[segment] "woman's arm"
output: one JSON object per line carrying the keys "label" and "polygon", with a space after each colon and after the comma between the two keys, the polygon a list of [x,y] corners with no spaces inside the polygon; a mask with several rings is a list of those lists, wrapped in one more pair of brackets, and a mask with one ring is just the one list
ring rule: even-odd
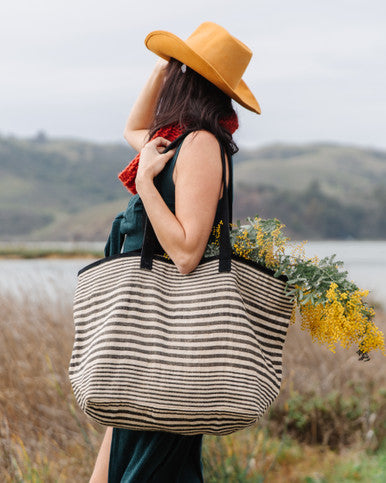
{"label": "woman's arm", "polygon": [[108,474],[111,444],[113,427],[107,427],[104,438],[101,445],[96,461],[92,475],[90,479],[89,483],[107,483],[108,479]]}
{"label": "woman's arm", "polygon": [[157,149],[168,144],[168,141],[158,138],[148,143],[141,152],[136,181],[136,187],[160,244],[173,261],[182,275],[192,271],[197,266],[203,255],[212,227],[220,195],[222,171],[220,147],[218,142],[214,135],[206,131],[198,131],[187,136],[180,150],[175,169],[176,173],[175,188],[175,216],[170,210],[155,187],[152,179],[161,171],[167,160],[165,155],[159,155]]}
{"label": "woman's arm", "polygon": [[154,69],[133,106],[128,117],[124,131],[124,137],[127,141],[135,150],[140,151],[144,145],[148,138],[149,133],[148,129],[153,119],[155,106],[158,98],[159,92],[163,84],[165,69],[168,63],[165,59],[159,59],[156,64]]}

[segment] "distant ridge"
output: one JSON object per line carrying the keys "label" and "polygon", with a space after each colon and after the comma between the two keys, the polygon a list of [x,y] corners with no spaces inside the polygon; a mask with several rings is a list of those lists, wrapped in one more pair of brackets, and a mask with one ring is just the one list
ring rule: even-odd
{"label": "distant ridge", "polygon": [[[275,143],[255,149],[241,149],[234,157],[235,202],[234,219],[257,214],[266,218],[277,217],[286,224],[288,235],[295,239],[386,239],[386,151],[327,142],[301,144]],[[30,139],[0,135],[0,240],[105,240],[115,214],[125,209],[130,195],[117,179],[117,175],[136,153],[125,143],[99,143],[77,139],[48,138],[43,132]]]}

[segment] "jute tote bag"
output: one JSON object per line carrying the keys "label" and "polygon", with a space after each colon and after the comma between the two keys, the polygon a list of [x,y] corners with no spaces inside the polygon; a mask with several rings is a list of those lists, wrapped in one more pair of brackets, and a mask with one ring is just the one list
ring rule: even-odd
{"label": "jute tote bag", "polygon": [[[188,435],[203,434],[228,434],[254,424],[270,406],[279,393],[282,375],[282,353],[293,305],[284,293],[285,277],[275,278],[271,270],[232,254],[229,233],[231,175],[228,189],[225,180],[225,155],[221,147],[224,190],[224,195],[220,201],[223,225],[220,236],[219,256],[203,259],[192,273],[181,275],[172,261],[154,253],[155,234],[147,217],[142,253],[117,253],[90,264],[79,271],[73,309],[75,329],[75,339],[69,367],[69,376],[77,402],[85,413],[100,424],[137,430],[156,430]],[[116,242],[120,245],[119,226],[114,226],[108,243]]]}

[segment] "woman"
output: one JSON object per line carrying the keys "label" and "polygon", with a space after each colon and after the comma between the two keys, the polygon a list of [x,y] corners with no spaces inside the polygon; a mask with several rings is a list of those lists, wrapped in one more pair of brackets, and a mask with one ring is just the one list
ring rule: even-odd
{"label": "woman", "polygon": [[[157,31],[148,35],[145,41],[147,47],[161,57],[131,111],[123,135],[130,145],[140,152],[138,167],[133,163],[119,175],[126,187],[136,194],[130,200],[121,229],[125,236],[124,251],[140,250],[143,238],[142,215],[144,206],[160,245],[160,249],[168,254],[182,275],[194,270],[202,258],[213,228],[218,220],[218,204],[223,192],[220,141],[225,149],[228,159],[238,150],[231,137],[238,125],[231,98],[250,110],[260,114],[259,104],[241,78],[252,54],[250,50],[221,27],[211,22],[204,22],[185,42],[169,32]],[[134,431],[109,427],[106,431],[90,482],[152,482],[185,483],[203,481],[201,457],[202,435],[189,436],[160,432]],[[178,148],[163,152],[170,142],[186,130],[191,131]],[[227,165],[226,182],[230,174]],[[133,165],[135,176],[133,184]]]}

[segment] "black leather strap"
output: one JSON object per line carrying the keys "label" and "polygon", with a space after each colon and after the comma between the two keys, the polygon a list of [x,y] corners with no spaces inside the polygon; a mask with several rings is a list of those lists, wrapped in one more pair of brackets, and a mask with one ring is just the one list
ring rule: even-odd
{"label": "black leather strap", "polygon": [[[231,157],[228,153],[229,182],[227,186],[226,179],[226,161],[224,148],[219,140],[221,152],[222,169],[223,197],[219,200],[220,214],[220,218],[223,222],[220,232],[219,245],[219,272],[231,271],[231,256],[232,250],[230,240],[230,230],[229,225],[232,221],[233,182],[233,174]],[[141,268],[151,269],[157,239],[154,230],[144,208],[145,225],[144,226],[144,236],[141,254]],[[165,152],[175,148],[182,143],[185,138],[191,131],[187,131],[170,144],[165,150]]]}
{"label": "black leather strap", "polygon": [[[229,188],[226,183],[226,163],[224,149],[220,143],[221,153],[222,167],[223,195],[220,201],[220,218],[223,222],[220,232],[219,245],[219,272],[229,272],[231,269],[231,258],[232,250],[230,240],[230,229],[229,225],[231,222],[232,199],[230,197]],[[233,181],[231,171],[232,169],[231,162],[228,162],[229,170],[229,185],[232,186]]]}

